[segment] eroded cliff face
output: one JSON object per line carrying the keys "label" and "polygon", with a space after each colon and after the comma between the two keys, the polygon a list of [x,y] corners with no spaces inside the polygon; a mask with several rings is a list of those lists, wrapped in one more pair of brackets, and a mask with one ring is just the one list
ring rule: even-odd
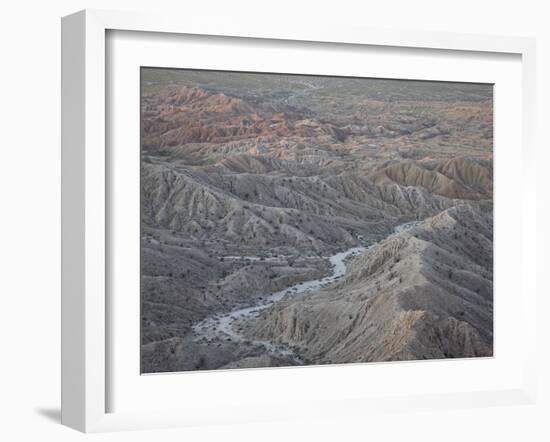
{"label": "eroded cliff face", "polygon": [[247,326],[247,334],[271,340],[279,340],[299,348],[298,352],[314,363],[382,361],[458,357],[492,356],[493,321],[492,316],[492,217],[490,211],[463,205],[447,210],[416,225],[390,236],[353,261],[346,276],[332,288],[282,302]]}

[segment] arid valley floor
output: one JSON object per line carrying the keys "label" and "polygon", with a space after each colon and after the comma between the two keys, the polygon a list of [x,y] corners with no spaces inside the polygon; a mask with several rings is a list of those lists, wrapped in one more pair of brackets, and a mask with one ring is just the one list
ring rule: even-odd
{"label": "arid valley floor", "polygon": [[141,111],[141,359],[142,373],[319,364],[491,356],[493,352],[493,92],[492,85],[197,71],[143,68]]}

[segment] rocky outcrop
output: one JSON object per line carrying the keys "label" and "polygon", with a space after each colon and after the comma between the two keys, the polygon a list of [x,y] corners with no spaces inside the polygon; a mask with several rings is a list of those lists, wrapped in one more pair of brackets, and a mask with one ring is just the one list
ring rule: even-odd
{"label": "rocky outcrop", "polygon": [[391,236],[353,261],[345,278],[333,288],[306,295],[300,299],[283,302],[267,311],[247,329],[248,334],[298,347],[300,356],[313,363],[382,361],[457,357],[492,356],[492,218],[490,214],[467,206],[458,206]]}

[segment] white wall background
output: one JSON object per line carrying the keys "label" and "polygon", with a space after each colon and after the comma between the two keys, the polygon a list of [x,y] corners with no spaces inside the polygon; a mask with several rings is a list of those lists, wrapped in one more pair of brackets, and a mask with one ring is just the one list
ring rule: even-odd
{"label": "white wall background", "polygon": [[533,36],[538,38],[538,120],[539,134],[538,187],[540,205],[539,212],[539,291],[540,297],[539,346],[540,398],[537,405],[531,406],[370,416],[362,420],[343,420],[171,430],[95,435],[92,439],[104,441],[187,440],[193,441],[370,440],[475,441],[479,440],[528,441],[550,440],[550,385],[549,328],[546,312],[550,309],[548,285],[544,279],[547,257],[542,251],[550,245],[544,226],[549,224],[547,166],[550,157],[546,140],[546,123],[550,121],[550,113],[544,104],[550,99],[550,16],[543,1],[527,0],[513,2],[469,0],[450,2],[433,0],[351,1],[280,0],[269,2],[238,0],[204,0],[196,2],[152,0],[61,0],[53,1],[13,0],[8,4],[4,2],[0,17],[1,48],[0,89],[1,154],[0,159],[0,351],[0,439],[7,441],[30,440],[78,441],[87,437],[59,425],[60,285],[60,17],[84,8],[169,11],[180,15],[182,22],[191,21],[196,13],[223,16],[230,20],[232,15],[245,16],[252,20],[286,21],[315,20],[325,23],[346,23],[365,26]]}

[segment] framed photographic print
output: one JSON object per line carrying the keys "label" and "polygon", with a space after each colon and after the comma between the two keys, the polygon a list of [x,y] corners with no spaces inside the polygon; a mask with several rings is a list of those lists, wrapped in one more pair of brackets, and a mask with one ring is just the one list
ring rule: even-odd
{"label": "framed photographic print", "polygon": [[534,193],[529,172],[533,160],[534,44],[530,39],[339,28],[273,28],[238,22],[215,28],[205,21],[183,26],[171,18],[86,10],[63,19],[63,238],[62,423],[86,431],[252,421],[429,408],[495,405],[533,401],[534,384],[532,352],[536,290],[528,261],[534,246]]}

